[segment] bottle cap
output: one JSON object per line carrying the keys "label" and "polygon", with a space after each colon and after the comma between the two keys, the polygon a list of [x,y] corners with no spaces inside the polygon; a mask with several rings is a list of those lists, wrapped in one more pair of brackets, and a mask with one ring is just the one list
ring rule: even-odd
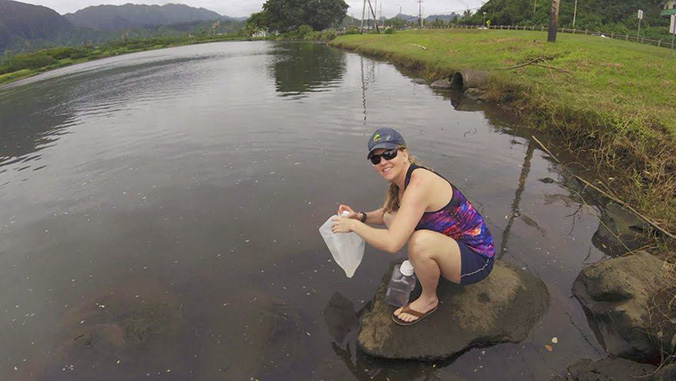
{"label": "bottle cap", "polygon": [[409,276],[413,275],[414,271],[414,268],[410,262],[411,261],[406,260],[404,261],[403,261],[400,267],[400,272],[405,276]]}
{"label": "bottle cap", "polygon": [[341,215],[343,217],[347,217],[349,215],[349,211],[346,210],[342,212]]}

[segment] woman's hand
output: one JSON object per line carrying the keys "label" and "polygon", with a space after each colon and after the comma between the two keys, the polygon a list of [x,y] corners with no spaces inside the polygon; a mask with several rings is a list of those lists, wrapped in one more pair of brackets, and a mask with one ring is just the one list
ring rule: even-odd
{"label": "woman's hand", "polygon": [[356,222],[353,218],[336,216],[332,220],[332,233],[345,233],[352,232],[352,226]]}
{"label": "woman's hand", "polygon": [[349,213],[343,217],[354,219],[358,219],[358,214],[360,213],[355,212],[352,208],[346,205],[341,204],[338,209],[337,215],[342,216],[343,212],[347,211]]}

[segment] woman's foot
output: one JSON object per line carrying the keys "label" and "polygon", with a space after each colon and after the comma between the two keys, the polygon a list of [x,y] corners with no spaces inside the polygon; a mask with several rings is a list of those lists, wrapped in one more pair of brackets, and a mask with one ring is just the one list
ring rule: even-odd
{"label": "woman's foot", "polygon": [[[409,308],[420,313],[424,314],[436,308],[439,302],[439,301],[435,294],[434,296],[429,298],[425,298],[422,296],[417,299],[409,304]],[[402,307],[394,311],[394,316],[405,322],[411,322],[415,321],[419,319],[419,317],[408,313],[402,313],[403,307]]]}

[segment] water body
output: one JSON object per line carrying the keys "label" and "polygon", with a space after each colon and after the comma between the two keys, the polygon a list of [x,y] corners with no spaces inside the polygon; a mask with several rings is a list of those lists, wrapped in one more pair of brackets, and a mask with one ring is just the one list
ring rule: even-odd
{"label": "water body", "polygon": [[[532,142],[519,120],[460,96],[435,92],[384,62],[379,62],[319,45],[260,42],[228,42],[174,48],[127,55],[56,70],[0,89],[0,290],[0,378],[24,380],[257,379],[353,379],[357,380],[466,379],[548,379],[579,359],[605,357],[570,289],[581,268],[605,256],[590,240],[598,225],[598,209],[582,202],[565,174]],[[384,361],[364,355],[356,349],[357,317],[366,309],[389,263],[403,258],[404,252],[393,256],[368,248],[361,266],[350,280],[333,261],[316,229],[344,202],[359,210],[377,208],[387,186],[366,161],[366,140],[377,126],[393,126],[404,134],[412,152],[459,187],[486,217],[501,259],[533,273],[546,283],[552,299],[549,311],[523,342],[470,350],[453,361],[431,363]]]}

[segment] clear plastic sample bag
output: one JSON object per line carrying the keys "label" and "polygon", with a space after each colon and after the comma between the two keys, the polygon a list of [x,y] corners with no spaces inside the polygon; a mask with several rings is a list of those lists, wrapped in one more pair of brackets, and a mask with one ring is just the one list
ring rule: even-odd
{"label": "clear plastic sample bag", "polygon": [[333,233],[331,228],[332,224],[332,219],[336,216],[332,216],[320,227],[319,231],[330,251],[336,263],[344,270],[347,277],[351,278],[359,265],[363,257],[365,246],[365,241],[354,232],[346,233]]}

